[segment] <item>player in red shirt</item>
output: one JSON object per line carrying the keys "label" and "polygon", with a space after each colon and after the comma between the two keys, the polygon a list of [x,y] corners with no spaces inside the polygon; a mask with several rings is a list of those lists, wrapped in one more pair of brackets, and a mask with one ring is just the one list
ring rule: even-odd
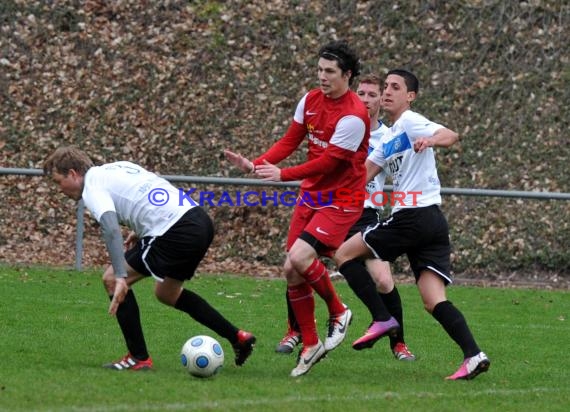
{"label": "player in red shirt", "polygon": [[[347,202],[346,193],[360,193],[365,185],[366,174],[364,163],[367,155],[370,126],[368,111],[357,95],[349,87],[360,71],[359,58],[344,41],[334,41],[319,49],[318,72],[319,88],[311,90],[299,101],[292,121],[285,135],[263,154],[252,161],[226,149],[225,154],[229,161],[245,172],[250,172],[267,181],[289,181],[302,180],[300,193],[291,221],[287,242],[287,255],[284,267],[292,307],[300,326],[303,346],[297,365],[291,372],[292,377],[303,375],[329,351],[335,348],[343,341],[352,318],[352,313],[340,300],[331,282],[325,265],[318,259],[319,255],[330,256],[342,243],[349,229],[359,218],[363,209],[363,198]],[[313,289],[326,301],[329,312],[328,331],[324,345],[319,338],[316,330]],[[294,152],[306,138],[308,147],[308,161],[300,165],[281,169],[276,165]]]}

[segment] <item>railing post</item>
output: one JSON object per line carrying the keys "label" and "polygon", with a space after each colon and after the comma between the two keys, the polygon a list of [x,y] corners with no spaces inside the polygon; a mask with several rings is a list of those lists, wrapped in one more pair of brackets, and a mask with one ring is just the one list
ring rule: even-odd
{"label": "railing post", "polygon": [[78,202],[77,207],[76,215],[77,221],[76,228],[76,232],[75,263],[75,270],[80,271],[82,270],[83,239],[84,231],[84,211],[85,207],[82,199]]}

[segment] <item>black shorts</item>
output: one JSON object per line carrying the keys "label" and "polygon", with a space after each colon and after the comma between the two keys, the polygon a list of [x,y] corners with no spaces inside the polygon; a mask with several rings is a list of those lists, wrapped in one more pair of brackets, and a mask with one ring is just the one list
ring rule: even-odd
{"label": "black shorts", "polygon": [[417,281],[422,270],[429,269],[441,276],[446,284],[451,283],[452,279],[450,273],[450,259],[451,247],[449,237],[449,230],[447,220],[437,204],[428,207],[404,209],[395,213],[380,223],[367,229],[363,233],[363,239],[376,256],[383,260],[392,262],[401,255],[406,254]]}
{"label": "black shorts", "polygon": [[148,276],[154,276],[158,281],[168,277],[183,281],[192,278],[198,265],[205,255],[213,239],[214,230],[212,221],[206,212],[200,207],[194,207],[187,212],[165,233],[161,236],[151,237],[145,237],[139,240],[136,245],[125,253],[125,258],[128,264],[139,273]]}
{"label": "black shorts", "polygon": [[350,229],[347,235],[346,239],[348,239],[357,233],[362,232],[369,226],[375,225],[381,221],[381,215],[382,211],[378,209],[368,207],[364,208],[362,214],[360,218]]}

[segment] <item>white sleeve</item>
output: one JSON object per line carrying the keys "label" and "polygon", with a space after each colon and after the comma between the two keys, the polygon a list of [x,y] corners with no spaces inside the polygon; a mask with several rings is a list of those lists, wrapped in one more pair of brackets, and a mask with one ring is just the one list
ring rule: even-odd
{"label": "white sleeve", "polygon": [[297,106],[295,111],[294,118],[294,119],[297,123],[302,124],[304,123],[304,110],[306,98],[308,93],[302,97]]}
{"label": "white sleeve", "polygon": [[116,212],[115,206],[111,197],[109,193],[104,191],[91,190],[88,192],[84,191],[82,197],[84,201],[85,205],[90,211],[95,219],[100,223],[101,216],[106,212]]}
{"label": "white sleeve", "polygon": [[384,169],[386,165],[386,161],[383,148],[383,146],[380,142],[368,156],[367,159],[368,160],[375,164],[383,169]]}
{"label": "white sleeve", "polygon": [[330,143],[336,146],[349,151],[356,152],[362,142],[366,130],[366,126],[363,120],[357,116],[349,115],[340,119],[337,124],[334,132],[330,140]]}
{"label": "white sleeve", "polygon": [[444,126],[434,122],[415,112],[406,112],[402,115],[401,124],[408,137],[412,143],[418,138],[425,137],[430,137],[434,135],[437,130],[443,128]]}

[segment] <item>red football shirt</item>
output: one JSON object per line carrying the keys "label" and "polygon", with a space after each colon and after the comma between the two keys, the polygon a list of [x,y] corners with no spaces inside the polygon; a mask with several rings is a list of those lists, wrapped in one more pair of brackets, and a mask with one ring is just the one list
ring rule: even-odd
{"label": "red football shirt", "polygon": [[[285,181],[302,180],[300,196],[305,200],[308,196],[316,202],[321,199],[323,203],[330,202],[334,205],[346,207],[346,193],[361,193],[366,181],[366,170],[364,164],[367,155],[370,126],[368,111],[355,92],[349,91],[337,99],[326,97],[320,89],[312,89],[299,102],[292,122],[284,136],[266,152],[252,162],[256,165],[262,164],[264,159],[273,164],[277,164],[294,152],[306,137],[308,148],[308,161],[302,165],[281,169],[281,180]],[[349,208],[362,207],[363,202],[357,201]],[[340,196],[339,189],[343,189],[344,197]]]}

